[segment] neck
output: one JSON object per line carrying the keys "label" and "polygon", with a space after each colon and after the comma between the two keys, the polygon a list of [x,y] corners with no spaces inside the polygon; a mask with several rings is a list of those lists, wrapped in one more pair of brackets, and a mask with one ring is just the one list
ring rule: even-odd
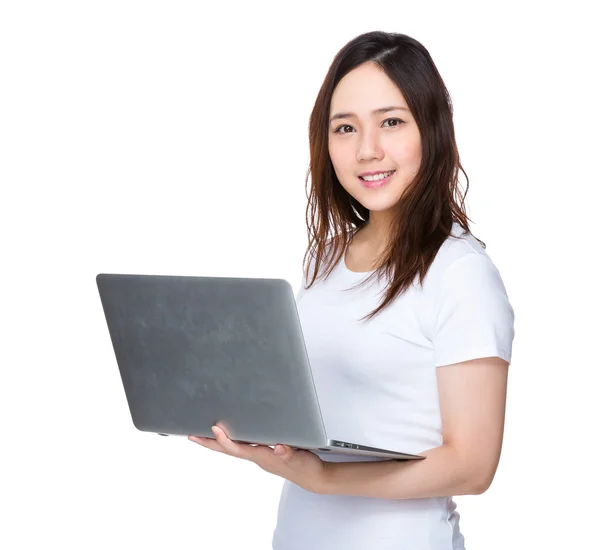
{"label": "neck", "polygon": [[388,212],[375,212],[371,211],[369,219],[361,229],[364,238],[379,246],[385,246],[391,233],[392,215]]}

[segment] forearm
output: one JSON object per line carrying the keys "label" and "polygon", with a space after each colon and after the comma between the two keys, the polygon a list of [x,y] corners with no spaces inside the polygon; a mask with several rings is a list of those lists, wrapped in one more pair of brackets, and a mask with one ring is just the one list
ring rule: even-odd
{"label": "forearm", "polygon": [[425,460],[360,462],[328,462],[325,480],[321,493],[328,494],[393,499],[426,498],[472,494],[479,494],[486,490],[489,483],[471,467],[456,449],[449,445],[444,445],[424,452]]}

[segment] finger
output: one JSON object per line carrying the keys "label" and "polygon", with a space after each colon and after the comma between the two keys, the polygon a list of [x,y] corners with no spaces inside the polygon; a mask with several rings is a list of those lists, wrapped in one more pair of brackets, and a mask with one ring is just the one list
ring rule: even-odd
{"label": "finger", "polygon": [[228,454],[216,440],[209,438],[200,437],[192,436],[187,437],[189,440],[209,449],[215,451],[225,454]]}
{"label": "finger", "polygon": [[279,456],[284,455],[286,451],[286,450],[283,445],[279,444],[276,444],[274,448],[274,453]]}
{"label": "finger", "polygon": [[[243,448],[254,447],[254,448],[259,447],[265,447],[271,450],[273,449],[269,445],[265,445],[258,443],[253,443],[233,442],[238,446]],[[214,426],[220,430],[228,440],[233,441],[226,431],[224,426],[218,421]],[[214,431],[213,429],[213,433],[215,433]]]}
{"label": "finger", "polygon": [[294,455],[294,451],[290,446],[283,444],[277,444],[274,448],[275,455],[284,460],[288,461],[292,459]]}
{"label": "finger", "polygon": [[265,459],[269,455],[273,453],[273,450],[268,446],[257,444],[243,443],[234,441],[229,438],[223,429],[218,426],[213,426],[212,430],[215,435],[216,440],[226,452],[226,453],[239,458],[255,462],[259,462]]}
{"label": "finger", "polygon": [[225,452],[234,456],[242,458],[246,458],[246,454],[243,447],[251,447],[247,444],[240,444],[235,442],[228,438],[224,431],[220,427],[214,426],[210,429],[212,429],[214,435],[217,443],[223,448]]}

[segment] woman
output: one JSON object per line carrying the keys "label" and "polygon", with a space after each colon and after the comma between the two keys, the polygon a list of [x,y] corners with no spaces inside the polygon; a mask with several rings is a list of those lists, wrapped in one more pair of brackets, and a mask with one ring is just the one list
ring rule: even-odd
{"label": "woman", "polygon": [[285,478],[273,541],[275,550],[365,549],[390,550],[461,550],[465,547],[453,496],[483,493],[491,484],[499,461],[503,432],[507,379],[514,335],[514,314],[498,271],[485,251],[485,244],[471,235],[458,184],[459,158],[455,141],[450,96],[428,52],[420,43],[406,35],[370,32],[353,39],[336,55],[319,93],[310,120],[311,189],[307,213],[310,260],[296,301],[327,432],[339,439],[426,456],[426,460],[404,462],[295,450],[285,445],[255,446],[234,443],[219,427],[213,428],[215,439],[189,438],[209,448],[255,462],[262,469]]}

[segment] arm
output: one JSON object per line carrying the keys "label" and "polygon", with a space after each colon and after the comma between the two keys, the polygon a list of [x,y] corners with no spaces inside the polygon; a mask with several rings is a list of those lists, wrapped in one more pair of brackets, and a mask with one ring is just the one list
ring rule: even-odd
{"label": "arm", "polygon": [[491,484],[499,462],[503,435],[508,368],[508,362],[498,357],[487,357],[437,368],[438,386],[443,434],[443,444],[421,454],[427,459],[416,461],[349,462],[327,462],[326,474],[320,493],[395,499],[424,498],[484,493]]}

